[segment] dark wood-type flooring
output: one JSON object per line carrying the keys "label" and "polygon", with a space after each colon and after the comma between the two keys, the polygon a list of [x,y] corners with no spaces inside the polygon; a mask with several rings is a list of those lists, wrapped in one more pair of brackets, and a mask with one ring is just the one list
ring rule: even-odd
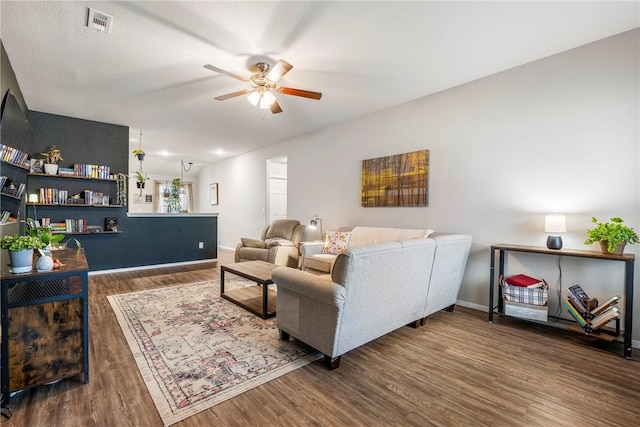
{"label": "dark wood-type flooring", "polygon": [[[404,327],[344,355],[339,369],[329,372],[319,360],[182,421],[174,426],[407,426],[574,426],[578,425],[623,426],[640,425],[640,349],[634,349],[634,361],[621,357],[621,345],[615,344],[613,352],[588,337],[515,319],[498,317],[493,324],[488,324],[486,313],[457,306],[454,312],[439,312],[429,317],[425,326],[416,329]],[[147,391],[106,296],[134,291],[219,278],[219,264],[213,263],[90,276],[90,382],[82,385],[81,376],[25,391],[12,399],[13,418],[0,420],[1,426],[162,426],[162,422]],[[232,263],[232,253],[219,251],[219,263]]]}

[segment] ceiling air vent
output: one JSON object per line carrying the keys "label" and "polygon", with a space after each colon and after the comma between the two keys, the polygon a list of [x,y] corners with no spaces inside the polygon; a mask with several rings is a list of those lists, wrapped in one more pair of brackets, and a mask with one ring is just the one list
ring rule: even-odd
{"label": "ceiling air vent", "polygon": [[102,32],[110,33],[111,25],[113,20],[112,16],[106,14],[93,9],[89,8],[87,26]]}

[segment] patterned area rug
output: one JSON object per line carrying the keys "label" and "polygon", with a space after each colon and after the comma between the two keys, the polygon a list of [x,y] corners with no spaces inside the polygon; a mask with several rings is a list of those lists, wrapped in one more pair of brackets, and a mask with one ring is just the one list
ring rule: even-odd
{"label": "patterned area rug", "polygon": [[[287,342],[280,340],[274,318],[265,320],[219,297],[219,281],[207,282],[107,296],[114,311],[141,373],[165,426],[168,426],[318,359],[321,354],[295,341]],[[256,285],[242,280],[227,280],[224,287],[231,290],[233,286]]]}

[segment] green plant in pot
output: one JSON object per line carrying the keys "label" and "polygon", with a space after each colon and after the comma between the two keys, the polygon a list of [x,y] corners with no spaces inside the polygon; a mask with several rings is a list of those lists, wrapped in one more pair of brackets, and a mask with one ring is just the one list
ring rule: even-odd
{"label": "green plant in pot", "polygon": [[58,162],[63,159],[61,154],[61,150],[54,145],[50,146],[45,152],[40,153],[40,155],[44,156],[45,163],[44,168],[46,173],[52,175],[56,175],[58,171]]}
{"label": "green plant in pot", "polygon": [[143,174],[142,172],[138,171],[135,174],[137,188],[141,188],[141,189],[145,187],[145,182],[150,179],[147,174]]}
{"label": "green plant in pot", "polygon": [[137,149],[132,150],[132,153],[135,158],[136,156],[139,161],[143,161],[144,159],[145,154],[146,154],[144,150],[140,148],[135,148]]}
{"label": "green plant in pot", "polygon": [[170,189],[170,194],[168,200],[168,204],[170,212],[177,213],[181,213],[181,206],[182,182],[180,178],[173,178]]}
{"label": "green plant in pot", "polygon": [[145,188],[145,182],[150,179],[147,174],[143,174],[142,171],[138,171],[136,172],[135,173],[136,182],[136,186],[140,191],[140,195],[141,197],[143,193],[143,189]]}
{"label": "green plant in pot", "polygon": [[51,232],[50,228],[46,227],[37,227],[33,226],[33,227],[25,229],[25,233],[31,236],[38,238],[44,244],[43,248],[54,249],[58,249],[60,246],[60,242],[64,239],[65,235],[63,234],[55,234]]}
{"label": "green plant in pot", "polygon": [[601,223],[594,217],[592,217],[592,222],[597,225],[594,228],[587,230],[587,240],[583,243],[587,244],[600,243],[601,251],[604,253],[623,254],[625,244],[633,244],[638,243],[639,238],[634,229],[623,224],[623,220],[618,217],[611,218],[609,222]]}
{"label": "green plant in pot", "polygon": [[32,271],[33,255],[33,250],[44,248],[45,244],[37,237],[26,235],[15,235],[9,235],[5,236],[0,239],[0,248],[8,250],[11,262],[12,270],[13,273],[24,273]]}

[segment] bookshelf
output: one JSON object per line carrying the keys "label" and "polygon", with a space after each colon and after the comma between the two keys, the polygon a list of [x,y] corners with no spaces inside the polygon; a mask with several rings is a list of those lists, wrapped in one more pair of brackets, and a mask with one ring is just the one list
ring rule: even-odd
{"label": "bookshelf", "polygon": [[[7,212],[13,219],[18,220],[23,219],[20,215],[24,213],[24,200],[26,192],[27,170],[21,165],[2,160],[2,184],[0,187],[1,207],[0,211]],[[9,190],[10,185],[14,186],[16,190]],[[3,214],[0,218],[4,216]]]}
{"label": "bookshelf", "polygon": [[[624,318],[623,353],[625,358],[631,359],[632,353],[632,344],[633,295],[635,255],[631,254],[616,255],[612,254],[605,254],[595,251],[565,249],[557,250],[551,250],[544,247],[517,245],[499,244],[491,246],[490,257],[489,305],[488,316],[489,323],[493,322],[493,314],[504,315],[504,304],[499,286],[496,294],[495,286],[497,283],[496,276],[504,275],[506,255],[509,252],[515,252],[537,254],[544,256],[549,255],[564,257],[575,257],[618,262],[623,263],[625,269],[624,290]],[[587,334],[601,339],[601,334]],[[569,328],[575,331],[585,333],[579,328]],[[496,255],[498,259],[498,270],[495,269]],[[497,307],[494,301],[497,294]]]}
{"label": "bookshelf", "polygon": [[[50,217],[53,222],[64,222],[68,220],[83,219],[87,226],[95,226],[104,224],[105,216],[113,216],[104,210],[122,208],[123,204],[118,204],[117,183],[116,179],[104,177],[69,175],[50,175],[32,172],[27,175],[28,186],[28,194],[37,194],[38,202],[26,202],[27,217],[36,218]],[[102,231],[98,232],[90,232],[68,231],[61,234],[74,235],[94,234],[98,235],[118,233]],[[80,199],[71,199],[74,194],[80,195]],[[89,192],[91,192],[91,197],[89,200]]]}

